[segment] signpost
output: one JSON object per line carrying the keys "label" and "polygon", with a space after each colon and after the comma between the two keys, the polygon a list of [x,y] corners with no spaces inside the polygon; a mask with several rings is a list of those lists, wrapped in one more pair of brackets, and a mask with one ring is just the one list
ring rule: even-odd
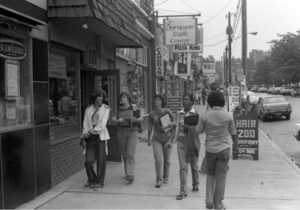
{"label": "signpost", "polygon": [[240,154],[245,155],[249,155],[253,156],[253,160],[258,160],[259,154],[258,155],[259,150],[258,131],[258,119],[257,112],[255,111],[248,112],[247,110],[240,110],[238,111],[234,111],[233,115],[237,132],[239,149],[238,153],[233,153],[233,159],[237,161],[239,153]]}

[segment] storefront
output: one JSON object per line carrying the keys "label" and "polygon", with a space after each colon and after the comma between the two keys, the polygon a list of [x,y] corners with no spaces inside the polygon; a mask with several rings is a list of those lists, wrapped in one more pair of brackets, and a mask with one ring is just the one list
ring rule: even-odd
{"label": "storefront", "polygon": [[[40,8],[33,4],[34,1],[0,0],[0,125],[0,159],[0,181],[0,208],[7,209],[15,208],[33,199],[84,168],[82,150],[78,145],[84,111],[89,102],[89,95],[95,88],[103,88],[109,96],[106,102],[114,111],[117,105],[120,91],[120,70],[116,69],[116,47],[123,48],[142,48],[140,35],[136,33],[135,20],[132,12],[132,6],[128,1],[123,2],[94,0],[92,5],[86,0],[77,5],[69,5],[67,1],[53,0],[38,0],[39,6],[42,1],[45,8]],[[109,160],[120,160],[118,148],[112,140],[109,144]],[[113,131],[110,138],[115,138]],[[132,89],[137,88],[133,82]],[[142,77],[138,82],[143,83]],[[43,36],[38,35],[40,30]],[[28,12],[32,14],[21,14]]]}
{"label": "storefront", "polygon": [[[35,8],[39,15],[34,15],[32,11],[35,6],[26,2],[19,2],[19,8],[12,0],[9,8],[8,2],[0,1],[0,105],[0,178],[0,209],[9,209],[14,208],[34,198],[49,189],[51,185],[50,168],[50,156],[49,143],[47,137],[48,128],[42,125],[43,118],[43,114],[39,112],[41,106],[47,105],[48,102],[39,97],[43,89],[49,88],[37,80],[42,74],[45,61],[41,55],[39,60],[34,60],[40,52],[36,47],[40,42],[34,32],[39,31],[46,27],[46,11],[40,8]],[[37,69],[41,70],[39,73]]]}

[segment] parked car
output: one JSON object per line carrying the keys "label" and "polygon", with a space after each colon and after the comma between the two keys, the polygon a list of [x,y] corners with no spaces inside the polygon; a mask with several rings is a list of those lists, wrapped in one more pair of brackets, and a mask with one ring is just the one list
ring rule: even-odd
{"label": "parked car", "polygon": [[268,91],[267,92],[268,94],[272,94],[275,88],[273,87],[269,87]]}
{"label": "parked car", "polygon": [[257,87],[256,86],[252,86],[251,89],[252,92],[256,92],[255,91]]}
{"label": "parked car", "polygon": [[291,95],[292,88],[288,87],[284,87],[280,90],[280,94],[283,95]]}
{"label": "parked car", "polygon": [[271,96],[267,95],[259,98],[257,106],[258,116],[263,121],[270,117],[274,118],[277,117],[285,116],[288,121],[289,119],[292,111],[292,107],[285,97],[283,96]]}
{"label": "parked car", "polygon": [[291,96],[293,97],[297,97],[296,96],[300,97],[300,87],[298,87],[294,88],[291,92]]}
{"label": "parked car", "polygon": [[298,123],[296,123],[294,131],[294,135],[297,140],[300,141],[300,122]]}
{"label": "parked car", "polygon": [[282,87],[275,87],[273,93],[271,94],[276,95],[280,94],[280,89],[281,91]]}
{"label": "parked car", "polygon": [[265,92],[265,93],[269,90],[265,87],[260,87],[258,90],[258,92],[262,93]]}

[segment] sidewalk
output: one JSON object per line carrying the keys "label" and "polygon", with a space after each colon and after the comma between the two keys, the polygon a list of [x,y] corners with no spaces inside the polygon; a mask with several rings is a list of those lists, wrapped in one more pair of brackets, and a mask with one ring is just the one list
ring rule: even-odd
{"label": "sidewalk", "polygon": [[[32,201],[19,208],[24,209],[205,209],[205,184],[206,176],[200,174],[200,192],[192,192],[191,175],[189,171],[188,179],[188,196],[182,200],[179,201],[174,198],[179,192],[179,167],[177,153],[177,144],[174,145],[171,158],[170,179],[168,184],[163,184],[162,188],[155,188],[155,173],[153,153],[152,148],[148,147],[146,142],[140,141],[137,146],[136,155],[135,180],[131,185],[124,178],[124,168],[122,164],[116,163],[108,163],[106,175],[105,186],[101,191],[83,190],[82,188],[86,182],[86,174],[84,170],[78,173]],[[230,160],[229,165],[230,168],[227,175],[226,188],[224,203],[228,209],[300,209],[300,169],[260,130],[259,137],[259,161],[253,161],[251,156],[239,156],[238,160]],[[199,160],[199,167],[200,167],[204,154],[205,149],[202,145]],[[204,106],[199,105],[194,107],[201,113],[205,110]],[[200,137],[203,146],[205,136],[203,133]],[[140,138],[143,139],[148,132],[142,132]]]}

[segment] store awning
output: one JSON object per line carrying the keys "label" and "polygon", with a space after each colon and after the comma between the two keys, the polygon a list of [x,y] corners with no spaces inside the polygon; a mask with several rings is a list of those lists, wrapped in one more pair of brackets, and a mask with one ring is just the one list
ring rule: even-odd
{"label": "store awning", "polygon": [[0,5],[0,24],[2,25],[6,25],[9,27],[13,27],[13,24],[19,25],[17,24],[23,25],[27,27],[35,29],[40,30],[39,25],[48,25],[44,22],[27,15],[17,11],[11,9],[2,5]]}
{"label": "store awning", "polygon": [[129,1],[117,1],[95,0],[48,0],[48,18],[56,18],[79,29],[83,28],[91,33],[98,35],[113,43],[118,47],[123,48],[142,48],[141,35],[137,32],[136,19],[133,9],[132,3]]}

